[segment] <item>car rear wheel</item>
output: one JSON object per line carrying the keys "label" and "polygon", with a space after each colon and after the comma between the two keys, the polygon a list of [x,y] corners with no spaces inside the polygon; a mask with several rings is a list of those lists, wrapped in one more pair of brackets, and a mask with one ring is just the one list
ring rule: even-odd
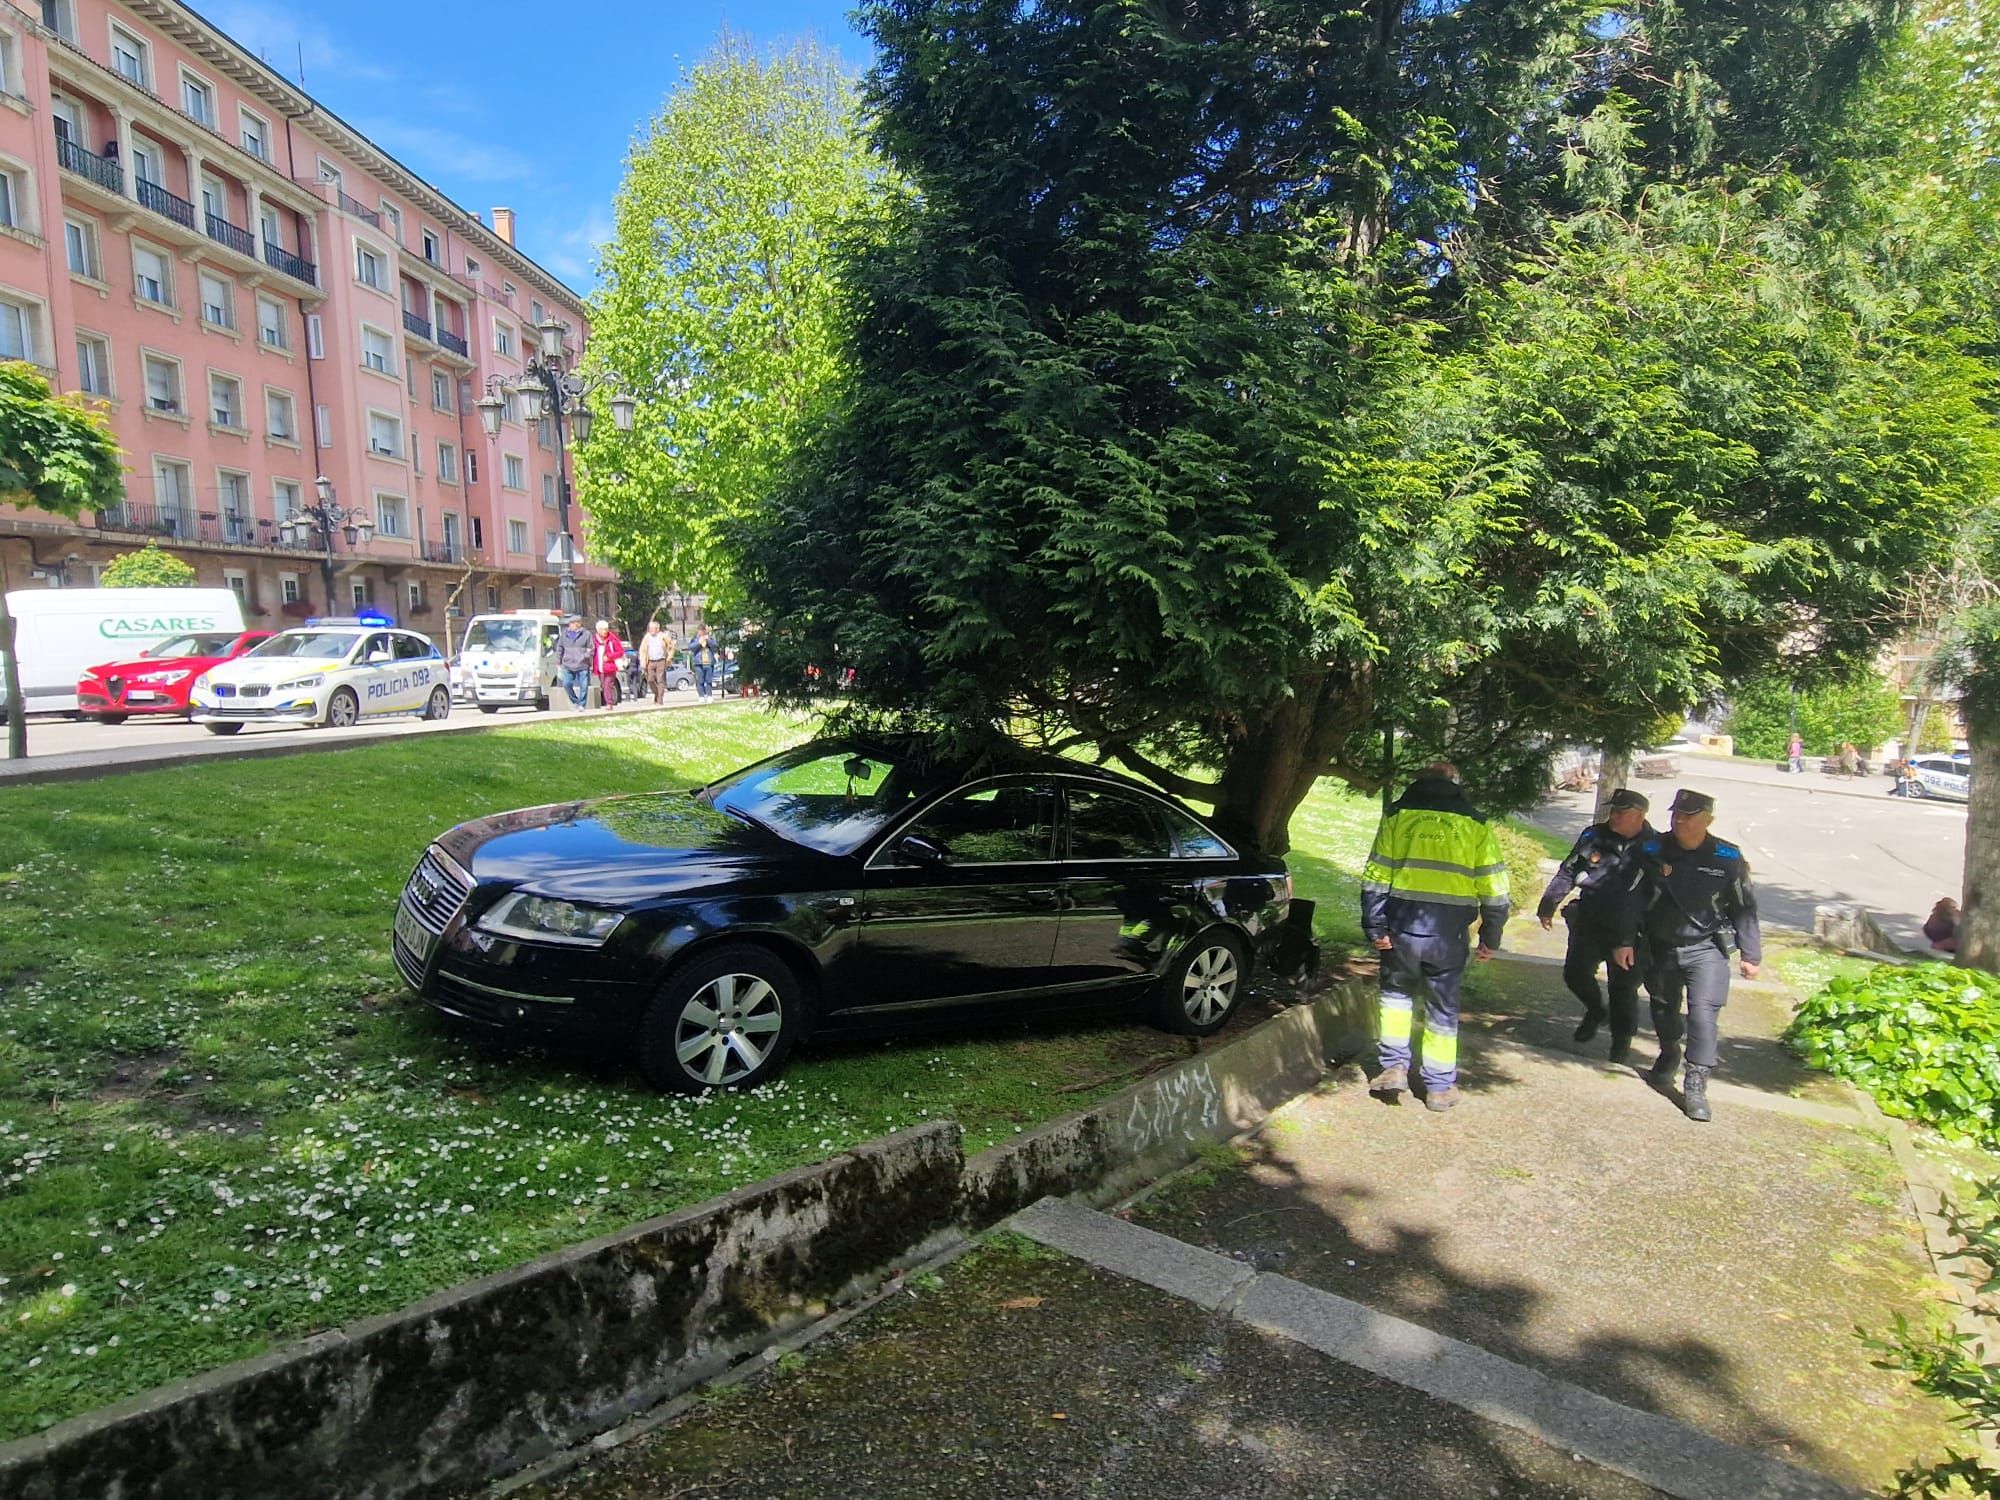
{"label": "car rear wheel", "polygon": [[358,698],[351,688],[341,687],[334,692],[329,701],[325,722],[329,727],[350,727],[357,723],[360,716]]}
{"label": "car rear wheel", "polygon": [[204,726],[211,734],[225,736],[237,735],[245,727],[239,723],[209,723]]}
{"label": "car rear wheel", "polygon": [[448,718],[451,710],[451,701],[448,689],[438,685],[430,694],[423,717],[431,721],[440,721]]}
{"label": "car rear wheel", "polygon": [[1212,932],[1197,939],[1168,967],[1155,1000],[1155,1020],[1163,1029],[1184,1035],[1207,1036],[1219,1031],[1234,1013],[1239,1003],[1247,970],[1246,954],[1240,941],[1228,933]]}
{"label": "car rear wheel", "polygon": [[691,1094],[722,1088],[753,1088],[780,1071],[803,1023],[804,988],[789,966],[767,949],[747,944],[730,944],[700,957],[672,975],[648,1011],[641,1032],[641,1062],[648,1081],[664,1092]]}
{"label": "car rear wheel", "polygon": [[100,722],[107,725],[118,725],[127,721],[128,716],[123,714],[107,714],[96,715]]}

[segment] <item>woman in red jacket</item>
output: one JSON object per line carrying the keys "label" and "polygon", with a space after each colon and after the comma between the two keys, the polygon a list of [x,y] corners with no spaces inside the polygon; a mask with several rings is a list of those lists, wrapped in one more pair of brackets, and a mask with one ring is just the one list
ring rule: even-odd
{"label": "woman in red jacket", "polygon": [[600,685],[600,699],[605,710],[615,708],[619,698],[618,675],[625,649],[624,644],[605,620],[597,620],[592,645],[592,670]]}

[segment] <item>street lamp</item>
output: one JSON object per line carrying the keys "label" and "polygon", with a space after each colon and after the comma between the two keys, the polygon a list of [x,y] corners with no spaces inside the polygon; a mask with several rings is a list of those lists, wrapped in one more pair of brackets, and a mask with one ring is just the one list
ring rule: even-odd
{"label": "street lamp", "polygon": [[[568,326],[552,318],[537,325],[539,353],[528,361],[518,382],[495,375],[487,377],[485,397],[475,403],[489,440],[498,437],[509,394],[518,401],[523,418],[531,424],[552,416],[556,425],[560,511],[559,606],[565,617],[580,610],[572,564],[575,558],[569,515],[572,494],[567,458],[571,437],[578,445],[587,442],[595,419],[587,398],[605,383],[603,377],[585,377],[567,349]],[[609,398],[614,424],[621,433],[632,431],[637,403],[634,397],[619,391]]]}
{"label": "street lamp", "polygon": [[315,479],[315,500],[290,513],[278,523],[279,538],[288,546],[317,545],[322,552],[321,565],[327,614],[336,609],[333,593],[333,539],[336,531],[340,531],[350,549],[373,540],[374,522],[363,508],[339,506],[331,480],[322,475]]}

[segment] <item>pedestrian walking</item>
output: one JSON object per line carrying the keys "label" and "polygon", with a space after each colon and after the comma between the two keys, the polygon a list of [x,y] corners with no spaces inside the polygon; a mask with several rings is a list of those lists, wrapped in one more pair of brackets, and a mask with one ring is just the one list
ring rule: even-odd
{"label": "pedestrian walking", "polygon": [[624,644],[605,620],[597,620],[592,645],[591,669],[599,682],[601,702],[606,710],[614,709],[619,701],[618,673],[625,651]]}
{"label": "pedestrian walking", "polygon": [[593,653],[592,638],[578,615],[569,615],[557,640],[556,656],[558,672],[565,693],[574,709],[581,710],[587,706]]}
{"label": "pedestrian walking", "polygon": [[1380,1018],[1379,1071],[1371,1090],[1394,1102],[1409,1085],[1416,997],[1427,990],[1422,1071],[1425,1108],[1442,1112],[1456,1104],[1460,983],[1471,951],[1470,924],[1479,919],[1477,958],[1484,962],[1499,946],[1509,908],[1507,871],[1494,831],[1465,795],[1454,766],[1440,761],[1421,772],[1384,816],[1364,871],[1361,899],[1363,930],[1380,955]]}
{"label": "pedestrian walking", "polygon": [[704,623],[698,629],[696,638],[690,648],[691,663],[696,672],[698,697],[703,700],[711,699],[713,692],[715,671],[719,658],[719,653],[714,642],[710,637],[708,627]]}
{"label": "pedestrian walking", "polygon": [[1641,840],[1630,899],[1623,906],[1622,937],[1614,962],[1633,964],[1640,941],[1648,953],[1647,985],[1651,1015],[1660,1050],[1647,1079],[1656,1088],[1667,1089],[1685,1054],[1681,1107],[1691,1121],[1712,1119],[1706,1084],[1718,1061],[1719,1014],[1729,997],[1731,940],[1739,954],[1739,973],[1754,980],[1761,964],[1761,935],[1748,861],[1737,847],[1712,836],[1714,798],[1683,787],[1671,804],[1669,832]]}
{"label": "pedestrian walking", "polygon": [[[1620,965],[1613,956],[1622,939],[1621,906],[1628,899],[1641,841],[1657,834],[1647,821],[1648,799],[1636,791],[1622,787],[1610,795],[1605,819],[1584,829],[1543,892],[1537,912],[1542,927],[1549,930],[1559,907],[1569,929],[1562,980],[1585,1008],[1583,1019],[1573,1035],[1577,1042],[1590,1042],[1609,1016],[1611,1034],[1610,1061],[1624,1063],[1637,1027],[1641,972],[1639,964]],[[1600,966],[1605,966],[1609,1005],[1596,977]],[[1576,899],[1563,904],[1573,891]]]}
{"label": "pedestrian walking", "polygon": [[1851,742],[1842,742],[1839,753],[1839,766],[1841,774],[1850,778],[1861,774],[1861,760],[1857,747]]}
{"label": "pedestrian walking", "polygon": [[1795,774],[1802,774],[1804,769],[1803,762],[1803,741],[1798,731],[1794,730],[1790,735],[1787,752],[1790,771]]}
{"label": "pedestrian walking", "polygon": [[664,634],[656,618],[649,622],[646,633],[639,643],[638,654],[645,682],[651,692],[654,703],[659,705],[664,699],[666,670],[673,653],[671,638]]}

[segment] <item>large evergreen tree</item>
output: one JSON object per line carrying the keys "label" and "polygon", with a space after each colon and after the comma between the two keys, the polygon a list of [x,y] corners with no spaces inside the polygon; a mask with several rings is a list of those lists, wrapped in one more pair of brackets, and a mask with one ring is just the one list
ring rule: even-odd
{"label": "large evergreen tree", "polygon": [[1454,754],[1498,800],[1524,800],[1552,741],[1629,734],[1802,636],[1831,658],[1867,647],[1902,571],[1929,555],[1962,488],[1962,422],[1977,411],[1979,372],[1940,339],[1878,325],[1830,289],[1816,192],[1845,102],[1880,47],[1890,7],[1813,1],[1749,5],[1365,5],[881,0],[862,12],[882,55],[870,85],[881,143],[915,188],[885,242],[853,257],[854,373],[802,465],[738,535],[766,673],[782,686],[839,650],[872,706],[973,732],[1027,719],[1050,740],[1081,739],[1215,808],[1239,832],[1282,850],[1289,813],[1322,774],[1372,787],[1394,771],[1385,755]]}

